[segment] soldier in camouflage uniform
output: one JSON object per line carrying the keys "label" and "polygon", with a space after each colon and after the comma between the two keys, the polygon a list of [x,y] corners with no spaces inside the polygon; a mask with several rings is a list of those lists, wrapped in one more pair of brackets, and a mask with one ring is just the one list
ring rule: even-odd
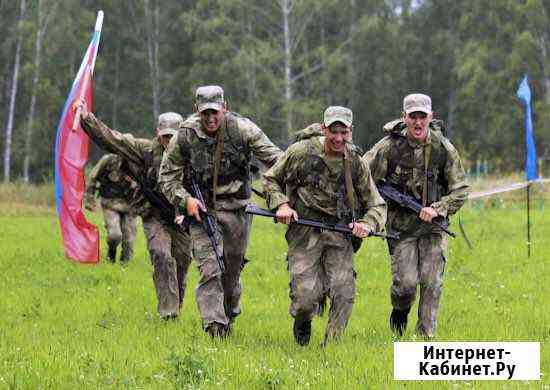
{"label": "soldier in camouflage uniform", "polygon": [[[386,207],[374,184],[367,163],[363,162],[357,148],[351,143],[352,127],[352,112],[346,107],[332,106],[325,110],[323,124],[316,124],[308,127],[308,132],[315,128],[322,129],[324,136],[316,136],[294,143],[274,166],[264,174],[264,185],[268,207],[276,212],[278,221],[287,224],[299,218],[313,219],[327,223],[345,223],[353,229],[353,235],[362,239],[372,232],[380,231],[385,225]],[[341,233],[327,231],[291,224],[286,234],[288,245],[288,265],[290,274],[291,300],[290,313],[294,318],[294,337],[299,345],[309,344],[312,318],[319,313],[319,304],[327,291],[331,302],[328,325],[325,333],[324,346],[330,340],[339,337],[344,331],[351,313],[355,296],[355,272],[353,268],[353,247],[351,238]]]}
{"label": "soldier in camouflage uniform", "polygon": [[108,255],[108,260],[115,263],[117,247],[122,241],[122,252],[119,260],[123,264],[130,260],[133,254],[133,246],[135,238],[137,217],[130,207],[129,202],[137,184],[120,170],[122,159],[114,154],[107,154],[101,158],[91,171],[87,181],[87,188],[85,198],[86,208],[93,212],[96,207],[96,192],[99,195],[107,233]]}
{"label": "soldier in camouflage uniform", "polygon": [[142,218],[143,226],[151,261],[154,268],[153,276],[158,302],[157,310],[160,317],[164,319],[177,317],[182,304],[185,291],[187,270],[191,260],[189,235],[183,231],[171,221],[164,217],[162,211],[152,205],[147,199],[141,186],[141,182],[155,194],[162,196],[157,186],[158,172],[164,151],[170,139],[177,131],[183,120],[180,114],[172,113],[164,113],[159,115],[156,136],[151,139],[136,138],[129,133],[123,134],[108,127],[91,113],[87,111],[86,102],[78,101],[74,104],[75,110],[78,106],[82,107],[81,116],[81,123],[84,130],[98,146],[121,157],[126,169],[136,174],[140,187],[134,193],[131,205]]}
{"label": "soldier in camouflage uniform", "polygon": [[[268,166],[272,166],[282,153],[252,121],[227,110],[222,88],[218,86],[203,86],[196,90],[196,114],[187,119],[178,133],[171,141],[163,158],[159,179],[163,191],[182,216],[188,217],[194,256],[198,264],[201,279],[195,293],[204,328],[212,337],[224,337],[230,329],[230,323],[241,312],[240,303],[241,290],[240,275],[249,238],[251,219],[244,211],[245,205],[251,200],[250,163],[252,155]],[[201,224],[195,222],[200,220],[199,208],[215,215],[220,238],[220,249],[225,261],[225,271],[222,275],[207,235]],[[203,206],[191,193],[191,176],[195,179],[200,187],[207,204]]]}
{"label": "soldier in camouflage uniform", "polygon": [[439,227],[425,222],[430,222],[435,218],[445,218],[457,212],[467,199],[468,186],[466,182],[464,170],[457,151],[450,142],[442,133],[442,122],[433,120],[433,116],[430,97],[422,94],[414,94],[404,97],[402,119],[390,122],[383,127],[388,134],[363,156],[367,160],[376,183],[384,181],[404,193],[414,196],[423,207],[419,215],[390,202],[388,206],[387,232],[400,234],[399,240],[388,240],[392,273],[391,300],[393,308],[390,318],[390,326],[397,335],[402,335],[407,326],[407,317],[415,298],[417,285],[420,285],[420,297],[416,330],[421,335],[428,338],[433,337],[436,329],[436,320],[442,288],[445,260],[444,253],[447,244],[446,237]]}

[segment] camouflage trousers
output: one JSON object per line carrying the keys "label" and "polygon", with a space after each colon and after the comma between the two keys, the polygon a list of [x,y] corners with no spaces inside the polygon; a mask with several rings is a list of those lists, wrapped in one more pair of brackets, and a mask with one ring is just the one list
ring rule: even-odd
{"label": "camouflage trousers", "polygon": [[442,289],[445,260],[444,253],[447,244],[446,237],[441,233],[433,233],[418,237],[402,236],[399,240],[389,242],[392,275],[391,300],[393,307],[398,310],[409,310],[415,300],[417,286],[420,285],[420,297],[418,311],[418,321],[416,326],[417,332],[428,337],[433,337],[435,333],[437,316]]}
{"label": "camouflage trousers", "polygon": [[186,287],[186,280],[188,268],[191,261],[189,234],[178,231],[171,225],[167,225],[155,217],[147,217],[143,219],[143,226],[152,265],[153,265],[153,277],[158,303],[157,310],[159,315],[164,318],[178,315],[183,302],[184,295]]}
{"label": "camouflage trousers", "polygon": [[217,212],[217,234],[219,245],[219,253],[223,253],[225,272],[222,276],[219,266],[207,235],[201,224],[192,222],[189,229],[192,242],[194,258],[197,262],[200,278],[196,291],[196,300],[205,330],[214,323],[228,325],[228,323],[241,313],[240,300],[242,290],[240,278],[240,274],[244,263],[244,258],[249,238],[251,222],[251,217],[245,213],[243,209],[225,211],[221,210]]}
{"label": "camouflage trousers", "polygon": [[107,240],[109,251],[109,256],[111,261],[115,261],[116,255],[116,250],[119,244],[122,243],[122,251],[120,259],[121,262],[127,262],[133,257],[133,249],[136,233],[136,228],[137,218],[134,214],[117,210],[102,206],[102,210],[104,218],[105,226],[107,233]]}
{"label": "camouflage trousers", "polygon": [[286,234],[288,245],[288,264],[290,275],[290,293],[291,303],[289,312],[297,320],[310,320],[320,312],[320,303],[327,295],[330,300],[330,307],[328,323],[325,335],[325,342],[339,337],[345,329],[352,312],[356,292],[355,281],[355,272],[353,266],[353,248],[350,240],[340,233],[320,230],[291,224]]}

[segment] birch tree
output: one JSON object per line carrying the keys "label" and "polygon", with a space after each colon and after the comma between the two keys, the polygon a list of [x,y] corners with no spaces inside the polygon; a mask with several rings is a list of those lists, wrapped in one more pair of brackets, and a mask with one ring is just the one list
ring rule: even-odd
{"label": "birch tree", "polygon": [[46,32],[49,21],[56,11],[58,4],[57,2],[53,3],[46,0],[38,0],[37,9],[37,25],[35,42],[34,63],[31,96],[27,123],[25,131],[25,143],[23,169],[23,181],[29,183],[29,172],[31,160],[32,148],[32,140],[36,106],[36,102],[40,79],[40,70],[42,59],[42,53],[43,39]]}
{"label": "birch tree", "polygon": [[26,11],[26,0],[20,0],[20,12],[17,25],[17,35],[15,56],[12,76],[10,98],[8,116],[5,132],[4,166],[4,182],[9,182],[11,173],[11,159],[13,128],[13,124],[15,112],[16,99],[18,83],[18,78],[20,67],[20,62],[22,42],[22,27]]}
{"label": "birch tree", "polygon": [[153,113],[155,122],[160,113],[160,99],[159,54],[159,6],[156,0],[144,0],[145,20],[145,31],[147,43],[147,47],[149,67],[153,101]]}

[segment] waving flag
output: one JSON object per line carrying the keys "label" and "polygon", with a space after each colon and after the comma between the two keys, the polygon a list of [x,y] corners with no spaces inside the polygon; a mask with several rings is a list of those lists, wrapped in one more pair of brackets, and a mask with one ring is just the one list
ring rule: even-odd
{"label": "waving flag", "polygon": [[93,107],[93,87],[92,76],[99,46],[103,16],[103,11],[98,11],[94,34],[73,83],[67,99],[65,103],[57,131],[55,147],[55,190],[57,213],[59,218],[64,249],[66,257],[80,263],[99,263],[99,233],[97,228],[86,220],[82,210],[82,201],[85,189],[84,168],[88,158],[89,139],[80,126],[77,116],[73,111],[72,105],[76,98],[84,99],[91,111]]}
{"label": "waving flag", "polygon": [[517,91],[517,96],[522,102],[525,108],[525,128],[526,150],[526,158],[525,167],[526,177],[528,181],[535,180],[538,178],[537,169],[537,158],[532,120],[531,101],[531,91],[528,82],[528,77],[525,75]]}

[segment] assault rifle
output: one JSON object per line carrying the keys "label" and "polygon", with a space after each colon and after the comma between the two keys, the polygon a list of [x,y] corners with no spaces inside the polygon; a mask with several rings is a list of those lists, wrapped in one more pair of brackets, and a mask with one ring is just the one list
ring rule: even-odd
{"label": "assault rifle", "polygon": [[[418,215],[423,207],[414,197],[402,193],[390,185],[386,184],[383,184],[377,187],[380,194],[386,201],[390,200],[396,203],[402,207],[413,211]],[[445,221],[441,221],[440,217],[433,218],[430,223],[440,228],[447,234],[452,237],[456,237],[455,233],[447,229],[448,225]]]}
{"label": "assault rifle", "polygon": [[[211,215],[199,208],[199,213],[201,214],[202,224],[204,229],[208,236],[211,245],[216,257],[222,275],[225,271],[225,269],[223,253],[220,253],[218,247],[219,242],[216,237],[216,232],[217,228],[215,218]],[[201,203],[204,208],[206,208],[206,202],[205,202],[200,188],[193,175],[192,174],[191,179],[192,193],[193,197],[197,199]]]}
{"label": "assault rifle", "polygon": [[[298,220],[291,222],[300,225],[316,228],[321,230],[325,230],[337,232],[351,235],[353,230],[346,225],[342,224],[336,224],[324,223],[319,221],[308,219],[299,218]],[[245,209],[245,213],[267,217],[276,218],[276,214],[268,210],[259,207],[253,204],[248,204]],[[400,238],[396,235],[390,234],[384,234],[373,232],[369,232],[368,236],[372,236],[384,238],[396,239]]]}
{"label": "assault rifle", "polygon": [[180,232],[185,232],[185,228],[175,222],[175,218],[176,216],[174,208],[168,199],[161,193],[153,189],[153,187],[148,179],[143,176],[136,174],[130,167],[128,163],[125,159],[122,159],[121,170],[125,173],[138,184],[140,190],[149,203],[160,212],[161,219],[168,224],[171,225]]}

